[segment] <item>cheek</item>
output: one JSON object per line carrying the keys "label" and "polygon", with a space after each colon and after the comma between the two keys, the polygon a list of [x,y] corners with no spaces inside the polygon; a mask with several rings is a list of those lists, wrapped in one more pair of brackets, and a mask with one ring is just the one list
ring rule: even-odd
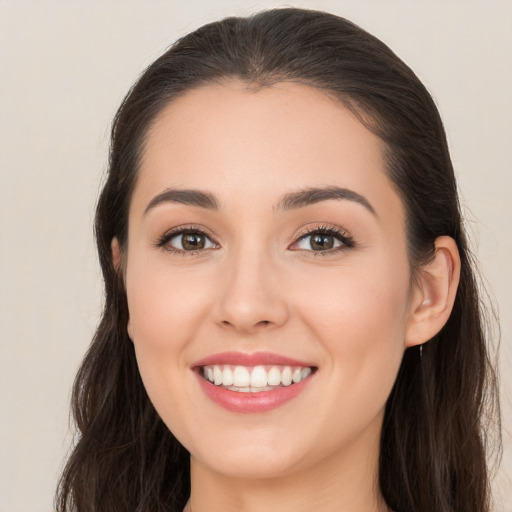
{"label": "cheek", "polygon": [[167,426],[179,439],[188,440],[190,435],[190,426],[197,411],[190,409],[190,404],[196,403],[195,388],[195,378],[189,366],[198,358],[198,354],[204,355],[204,343],[210,341],[213,325],[208,320],[225,273],[218,272],[215,266],[204,263],[194,265],[185,260],[181,263],[174,259],[172,266],[165,255],[153,253],[149,255],[140,250],[129,254],[127,269],[126,284],[129,314],[129,331],[134,344],[139,371],[149,398]]}
{"label": "cheek", "polygon": [[356,268],[347,268],[319,280],[318,276],[314,283],[303,283],[310,292],[300,296],[302,318],[317,339],[322,342],[338,386],[344,389],[357,388],[352,396],[362,398],[364,390],[368,391],[367,397],[380,397],[380,401],[385,401],[393,385],[404,351],[405,333],[408,307],[409,285],[409,277],[406,264],[404,267],[389,266],[385,269],[366,267],[363,272]]}
{"label": "cheek", "polygon": [[329,299],[325,300],[322,308],[318,308],[318,314],[322,314],[325,319],[317,324],[330,326],[328,339],[333,340],[338,339],[341,343],[336,343],[336,347],[342,349],[346,346],[346,352],[356,354],[367,347],[377,349],[388,342],[397,341],[403,342],[402,338],[404,323],[404,304],[406,297],[402,290],[395,289],[390,282],[388,287],[385,284],[373,281],[369,278],[359,276],[355,279],[345,278],[343,283],[344,288],[333,286]]}
{"label": "cheek", "polygon": [[200,286],[201,276],[187,269],[178,269],[171,272],[166,265],[154,260],[146,265],[133,261],[130,267],[126,282],[130,320],[129,327],[135,341],[140,342],[156,351],[173,349],[194,335],[194,330],[198,325],[197,320],[204,302],[205,288]]}
{"label": "cheek", "polygon": [[187,371],[186,348],[195,337],[200,324],[201,304],[204,300],[195,280],[191,280],[186,272],[171,272],[153,260],[150,265],[137,264],[137,260],[132,260],[127,276],[126,283],[129,313],[130,317],[128,329],[134,344],[139,370],[147,391],[158,410],[166,403],[175,407],[179,405],[180,397],[175,393],[169,393],[169,389],[180,389],[183,372]]}

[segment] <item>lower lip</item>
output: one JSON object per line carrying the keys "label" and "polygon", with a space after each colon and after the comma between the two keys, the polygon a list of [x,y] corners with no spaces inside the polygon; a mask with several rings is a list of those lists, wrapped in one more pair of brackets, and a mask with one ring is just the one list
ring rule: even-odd
{"label": "lower lip", "polygon": [[209,382],[196,372],[197,377],[202,388],[205,393],[213,402],[230,411],[240,413],[259,413],[269,411],[277,408],[296,397],[305,389],[313,375],[298,383],[273,389],[273,390],[257,392],[239,392],[230,390],[221,386],[217,386]]}

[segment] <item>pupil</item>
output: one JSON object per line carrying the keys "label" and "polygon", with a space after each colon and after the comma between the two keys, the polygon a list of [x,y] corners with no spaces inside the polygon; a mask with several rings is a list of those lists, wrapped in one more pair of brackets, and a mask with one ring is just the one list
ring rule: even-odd
{"label": "pupil", "polygon": [[317,234],[311,237],[311,245],[312,249],[317,250],[322,250],[329,249],[333,248],[334,244],[334,240],[332,236],[326,235]]}
{"label": "pupil", "polygon": [[182,241],[182,245],[184,249],[192,250],[204,248],[205,242],[205,238],[201,235],[191,233],[187,233],[183,235]]}

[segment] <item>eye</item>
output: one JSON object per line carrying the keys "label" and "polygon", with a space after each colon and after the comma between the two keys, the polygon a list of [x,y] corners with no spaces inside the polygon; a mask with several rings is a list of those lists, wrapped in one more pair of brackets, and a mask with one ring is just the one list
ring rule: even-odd
{"label": "eye", "polygon": [[157,244],[158,246],[170,251],[178,253],[186,253],[184,252],[194,253],[202,250],[218,248],[217,246],[211,239],[211,238],[202,231],[197,229],[185,228],[168,232],[161,237]]}
{"label": "eye", "polygon": [[317,227],[300,236],[300,238],[289,248],[292,250],[303,250],[317,252],[336,252],[336,251],[349,249],[355,246],[353,239],[348,235],[342,231],[331,227]]}

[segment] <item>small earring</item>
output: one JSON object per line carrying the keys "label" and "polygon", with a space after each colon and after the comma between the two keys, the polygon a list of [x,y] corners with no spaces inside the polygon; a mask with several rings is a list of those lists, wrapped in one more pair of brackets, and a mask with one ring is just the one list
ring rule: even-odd
{"label": "small earring", "polygon": [[420,360],[422,359],[423,345],[424,344],[421,344],[419,349],[420,355]]}

